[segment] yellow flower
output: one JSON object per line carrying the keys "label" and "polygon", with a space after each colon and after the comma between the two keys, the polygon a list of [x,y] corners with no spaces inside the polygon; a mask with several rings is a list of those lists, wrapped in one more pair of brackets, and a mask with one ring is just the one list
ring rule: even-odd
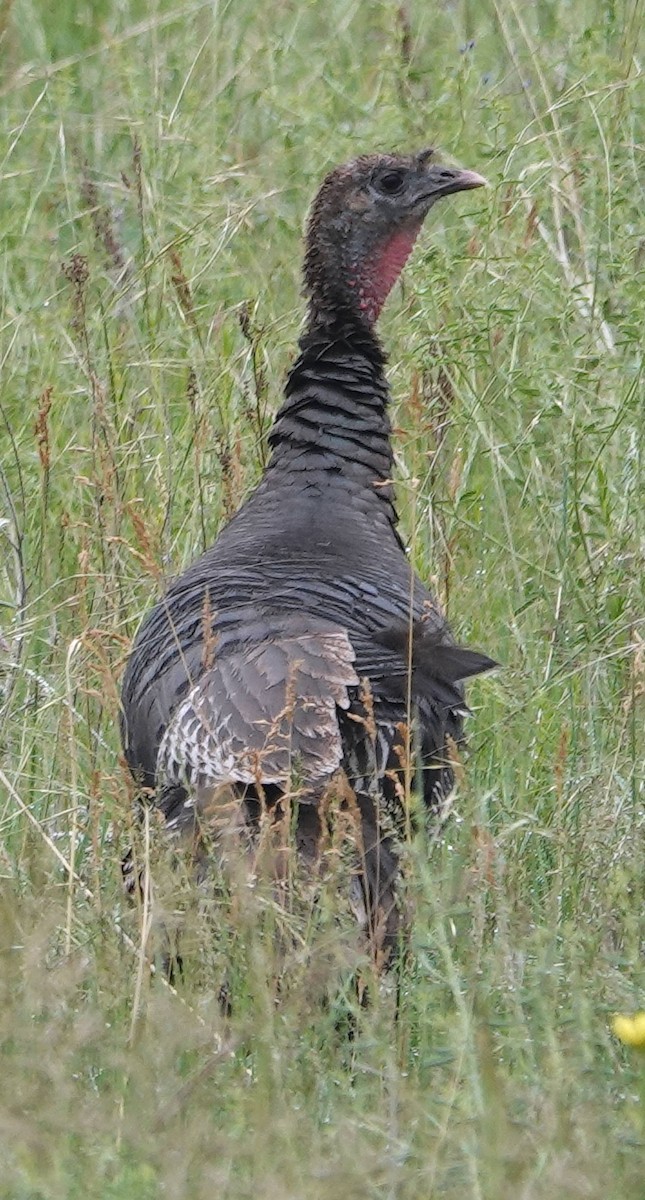
{"label": "yellow flower", "polygon": [[627,1045],[645,1048],[645,1010],[632,1016],[617,1014],[612,1021],[612,1031],[623,1043]]}

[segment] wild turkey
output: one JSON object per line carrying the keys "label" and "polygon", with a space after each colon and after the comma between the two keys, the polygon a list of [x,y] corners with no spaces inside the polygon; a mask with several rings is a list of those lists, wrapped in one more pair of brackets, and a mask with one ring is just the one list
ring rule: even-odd
{"label": "wild turkey", "polygon": [[451,741],[460,742],[465,705],[460,681],[496,665],[485,655],[456,647],[438,603],[411,570],[398,530],[392,485],[393,465],[384,354],[373,328],[386,298],[407,259],[427,213],[438,198],[485,183],[475,172],[435,164],[431,149],[414,155],[365,155],[332,171],[322,183],[308,221],[304,275],[308,312],[298,358],[289,373],[284,400],[270,434],[271,458],[259,485],[217,537],[214,545],[174,582],[144,622],[136,638],[124,677],[122,731],[127,762],[142,787],[151,790],[171,830],[190,830],[234,795],[237,825],[253,832],[264,814],[296,801],[295,844],[305,859],[315,860],[330,788],[357,814],[359,848],[351,887],[354,905],[371,931],[373,953],[386,958],[397,935],[397,834],[401,832],[412,760],[415,786],[430,810],[438,808],[453,784]]}

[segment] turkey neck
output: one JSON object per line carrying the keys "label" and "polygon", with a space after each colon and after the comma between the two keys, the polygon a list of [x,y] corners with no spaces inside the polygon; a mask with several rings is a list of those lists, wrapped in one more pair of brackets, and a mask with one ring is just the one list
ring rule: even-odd
{"label": "turkey neck", "polygon": [[299,342],[300,353],[289,374],[285,389],[285,400],[277,415],[269,439],[272,452],[265,479],[267,484],[275,485],[286,475],[297,473],[305,484],[315,482],[327,473],[336,478],[341,474],[346,478],[349,487],[371,495],[376,503],[384,506],[393,525],[397,522],[392,503],[391,481],[393,466],[390,420],[388,414],[389,390],[384,373],[385,355],[373,330],[351,317],[311,324]]}

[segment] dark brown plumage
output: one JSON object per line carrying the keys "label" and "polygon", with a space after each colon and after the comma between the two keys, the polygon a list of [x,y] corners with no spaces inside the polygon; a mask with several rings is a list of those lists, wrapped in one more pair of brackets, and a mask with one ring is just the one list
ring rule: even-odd
{"label": "dark brown plumage", "polygon": [[139,783],[152,790],[171,828],[183,829],[217,807],[220,795],[236,798],[237,823],[252,831],[263,809],[279,810],[286,795],[300,807],[295,840],[306,858],[315,859],[315,812],[335,786],[359,815],[354,901],[358,893],[377,956],[388,951],[396,936],[397,829],[402,826],[403,763],[410,721],[417,786],[430,809],[436,809],[453,784],[450,743],[460,741],[465,705],[460,681],[495,665],[486,656],[455,646],[438,603],[412,572],[398,533],[391,478],[393,469],[384,357],[373,326],[428,212],[439,197],[484,183],[475,173],[436,165],[429,150],[415,156],[379,155],[361,157],[329,174],[315,199],[308,224],[304,273],[308,307],[306,327],[270,437],[271,459],[259,486],[220,534],[212,548],[175,581],[142,625],[133,647],[123,683],[123,739],[128,762]]}

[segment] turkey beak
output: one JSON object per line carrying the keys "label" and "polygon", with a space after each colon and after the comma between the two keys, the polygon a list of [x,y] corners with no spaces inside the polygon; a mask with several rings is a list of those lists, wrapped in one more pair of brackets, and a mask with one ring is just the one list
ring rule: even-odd
{"label": "turkey beak", "polygon": [[482,176],[474,171],[437,165],[429,166],[420,182],[420,191],[419,200],[423,199],[433,201],[441,197],[464,190],[470,190],[487,185],[487,180]]}

